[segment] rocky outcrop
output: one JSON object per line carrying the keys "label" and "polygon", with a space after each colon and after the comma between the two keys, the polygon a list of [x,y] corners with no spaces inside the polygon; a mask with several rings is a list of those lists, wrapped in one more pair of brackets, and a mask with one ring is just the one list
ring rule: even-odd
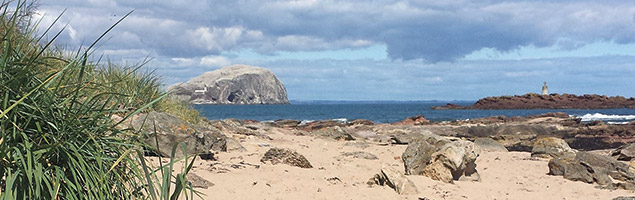
{"label": "rocky outcrop", "polygon": [[551,137],[544,137],[546,138],[541,138],[536,141],[533,147],[531,152],[531,156],[534,157],[549,158],[547,159],[558,157],[568,153],[575,153],[575,150],[571,149],[567,143],[563,140],[559,138]]}
{"label": "rocky outcrop", "polygon": [[480,153],[480,148],[472,142],[463,140],[451,141],[432,134],[426,134],[421,137],[411,141],[402,156],[406,173],[410,175],[423,175],[435,180],[451,183],[456,180],[469,180],[478,181],[480,178],[476,170],[476,160]]}
{"label": "rocky outcrop", "polygon": [[313,167],[309,161],[302,155],[294,151],[289,149],[275,148],[270,148],[260,160],[264,163],[269,162],[274,165],[282,163],[292,166],[303,168],[311,168]]}
{"label": "rocky outcrop", "polygon": [[144,139],[145,144],[161,155],[168,157],[171,155],[174,145],[179,145],[175,150],[175,157],[181,157],[184,155],[183,146],[189,155],[200,154],[208,154],[212,151],[226,151],[226,137],[222,134],[220,130],[210,127],[205,127],[191,124],[167,113],[153,112],[146,114],[142,114],[133,119],[130,123],[133,129],[148,135]]}
{"label": "rocky outcrop", "polygon": [[620,96],[609,97],[605,95],[592,95],[586,94],[581,96],[570,94],[559,94],[541,95],[533,93],[529,93],[524,95],[489,97],[478,100],[477,102],[470,106],[463,106],[451,104],[445,106],[435,107],[431,109],[596,109],[619,108],[635,108],[635,97],[627,98]]}
{"label": "rocky outcrop", "polygon": [[387,165],[383,165],[381,169],[380,173],[376,174],[373,178],[371,178],[370,184],[375,184],[383,186],[386,185],[394,189],[398,194],[405,195],[415,195],[419,193],[416,187],[413,182],[404,175],[397,170]]}
{"label": "rocky outcrop", "polygon": [[287,93],[284,86],[271,71],[259,67],[243,65],[234,65],[205,73],[184,83],[179,83],[174,85],[169,88],[174,96],[178,99],[195,104],[288,104]]}
{"label": "rocky outcrop", "polygon": [[635,190],[635,175],[629,170],[629,165],[614,160],[607,156],[581,151],[576,153],[568,153],[550,160],[548,164],[550,175],[562,176],[569,180],[586,182],[587,183],[597,183],[603,187],[612,189],[619,188],[630,190]]}

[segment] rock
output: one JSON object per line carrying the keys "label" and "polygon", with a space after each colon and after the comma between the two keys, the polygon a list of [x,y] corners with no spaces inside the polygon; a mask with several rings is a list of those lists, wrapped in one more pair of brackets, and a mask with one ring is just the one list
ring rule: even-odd
{"label": "rock", "polygon": [[616,125],[594,126],[583,126],[573,130],[569,134],[574,136],[572,138],[564,138],[572,148],[583,150],[592,150],[612,148],[617,148],[623,145],[635,142],[635,124],[626,124],[624,125]]}
{"label": "rock", "polygon": [[423,173],[423,170],[426,166],[432,159],[431,155],[435,152],[442,146],[450,142],[449,140],[433,134],[423,134],[423,135],[415,139],[409,143],[407,148],[402,155],[402,159],[404,163],[405,171],[406,175],[419,175]]}
{"label": "rock", "polygon": [[205,73],[184,83],[179,83],[174,85],[169,88],[174,96],[178,99],[195,104],[288,104],[287,93],[284,86],[271,71],[259,67],[244,65],[234,65]]}
{"label": "rock", "polygon": [[371,126],[376,124],[373,121],[365,119],[357,119],[355,120],[354,120],[349,124],[354,125],[367,125]]}
{"label": "rock", "polygon": [[449,105],[438,107],[434,107],[431,109],[597,109],[620,108],[635,108],[635,98],[625,98],[621,96],[608,97],[603,95],[591,95],[587,94],[580,96],[569,94],[559,94],[541,95],[533,93],[528,93],[530,94],[521,95],[493,97],[482,98],[472,105],[470,106],[463,106]]}
{"label": "rock", "polygon": [[350,133],[338,126],[334,126],[332,127],[328,127],[320,129],[316,131],[313,131],[312,134],[317,136],[329,138],[337,140],[355,140]]}
{"label": "rock", "polygon": [[575,151],[568,146],[567,142],[561,139],[553,137],[544,137],[546,138],[541,138],[536,141],[532,149],[531,154],[532,157],[553,158],[558,157],[566,153],[574,153]]}
{"label": "rock", "polygon": [[308,160],[302,155],[294,151],[289,149],[275,148],[270,148],[261,159],[260,161],[264,163],[269,162],[274,165],[281,163],[286,164],[292,166],[303,168],[312,168],[312,166]]}
{"label": "rock", "polygon": [[240,143],[240,142],[233,138],[229,137],[227,138],[226,139],[226,151],[229,152],[243,152],[247,151]]}
{"label": "rock", "polygon": [[480,153],[480,148],[472,142],[461,140],[452,142],[446,139],[427,135],[422,136],[422,137],[412,141],[408,146],[402,156],[406,173],[410,175],[423,175],[431,178],[435,180],[451,183],[456,180],[481,180],[476,170],[476,166],[475,162]]}
{"label": "rock", "polygon": [[[167,113],[153,112],[140,115],[131,121],[131,125],[133,129],[149,134],[144,139],[145,144],[154,149],[158,149],[158,153],[163,156],[170,157],[172,149],[175,144],[183,144],[186,150],[189,155],[209,153],[210,150],[215,151],[226,151],[226,138],[218,129],[193,125]],[[182,146],[180,145],[176,148],[175,157],[182,157],[184,154]],[[158,141],[158,146],[156,145]]]}
{"label": "rock", "polygon": [[474,143],[479,146],[482,150],[490,152],[508,152],[508,151],[505,147],[505,146],[490,138],[478,138],[474,140]]}
{"label": "rock", "polygon": [[628,143],[630,144],[623,145],[619,147],[611,152],[611,156],[613,156],[617,158],[617,160],[632,161],[635,156],[635,143]]}
{"label": "rock", "polygon": [[346,124],[341,121],[331,120],[318,120],[320,121],[315,121],[304,124],[301,124],[297,127],[299,128],[308,131],[318,130],[323,128],[337,126],[346,126]]}
{"label": "rock", "polygon": [[405,195],[415,195],[419,193],[419,192],[413,182],[404,175],[397,170],[387,165],[383,165],[379,174],[376,174],[374,178],[370,180],[375,183],[382,186],[386,185],[394,189],[398,194]]}
{"label": "rock", "polygon": [[296,127],[302,122],[298,120],[294,120],[282,119],[280,120],[275,120],[272,124],[274,125],[272,126],[285,128],[288,127]]}
{"label": "rock", "polygon": [[393,123],[395,125],[418,125],[429,124],[430,122],[429,120],[425,119],[423,115],[417,115],[419,116],[409,117],[404,120],[399,122]]}
{"label": "rock", "polygon": [[567,119],[571,118],[569,115],[569,114],[562,112],[549,112],[547,113],[546,113],[534,115],[527,116],[527,118],[532,119],[541,118],[545,118],[549,117],[554,118]]}
{"label": "rock", "polygon": [[[548,174],[562,176],[569,180],[586,182],[587,183],[596,183],[607,188],[620,188],[624,189],[635,190],[635,175],[629,169],[629,165],[614,160],[607,156],[581,151],[576,153],[567,153],[555,158],[551,159],[548,164],[549,170]],[[617,181],[619,182],[613,182],[613,180]]]}
{"label": "rock", "polygon": [[199,188],[208,189],[206,188],[211,187],[215,185],[209,181],[195,174],[190,172],[191,173],[188,173],[186,177],[187,181],[191,183],[192,185],[192,187]]}
{"label": "rock", "polygon": [[611,200],[635,200],[635,196],[627,197],[622,196],[614,198]]}
{"label": "rock", "polygon": [[266,133],[265,128],[261,128],[262,124],[254,124],[249,122],[245,120],[229,119],[225,119],[223,120],[216,120],[208,123],[213,127],[219,129],[223,133],[228,135],[231,134],[237,135],[256,136],[260,138],[271,140],[272,139]]}
{"label": "rock", "polygon": [[378,160],[378,159],[374,154],[366,152],[360,151],[356,151],[354,152],[344,152],[340,154],[343,156],[357,158],[371,160]]}
{"label": "rock", "polygon": [[435,110],[439,110],[456,109],[466,109],[469,107],[465,106],[458,105],[456,104],[448,103],[444,106],[434,106],[429,109]]}

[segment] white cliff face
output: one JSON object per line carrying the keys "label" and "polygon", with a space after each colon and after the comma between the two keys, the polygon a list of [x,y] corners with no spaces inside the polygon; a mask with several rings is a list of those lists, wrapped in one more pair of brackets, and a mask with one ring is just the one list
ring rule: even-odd
{"label": "white cliff face", "polygon": [[234,65],[205,73],[186,82],[174,85],[169,88],[176,97],[194,104],[288,104],[287,94],[284,86],[271,71],[259,67],[244,65]]}

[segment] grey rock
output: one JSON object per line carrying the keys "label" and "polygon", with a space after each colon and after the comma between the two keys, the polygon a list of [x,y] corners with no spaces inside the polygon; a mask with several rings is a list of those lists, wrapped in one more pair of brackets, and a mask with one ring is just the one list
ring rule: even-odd
{"label": "grey rock", "polygon": [[280,120],[275,120],[272,124],[273,126],[280,127],[296,127],[302,122],[298,120],[282,119]]}
{"label": "grey rock", "polygon": [[183,146],[189,155],[198,154],[207,154],[211,151],[226,151],[226,138],[218,129],[193,125],[167,113],[153,112],[146,114],[141,114],[130,122],[133,129],[147,134],[147,137],[144,137],[144,143],[154,150],[158,149],[158,153],[163,156],[170,157],[172,149],[175,144],[179,144],[176,149],[175,156],[180,157],[184,156]]}
{"label": "grey rock", "polygon": [[186,175],[186,180],[192,184],[192,187],[199,188],[208,189],[206,188],[211,187],[215,185],[209,181],[191,172]]}
{"label": "grey rock", "polygon": [[495,140],[494,140],[490,138],[478,138],[474,140],[474,143],[479,146],[482,150],[490,152],[508,152],[508,151],[505,147],[505,146]]}
{"label": "grey rock", "polygon": [[635,200],[635,196],[628,197],[622,196],[614,198],[611,200]]}
{"label": "grey rock", "polygon": [[423,175],[431,178],[435,180],[451,183],[456,180],[464,180],[479,181],[480,177],[476,169],[476,160],[480,154],[480,148],[472,142],[462,140],[452,141],[430,134],[426,134],[421,137],[411,142],[402,156],[406,173],[412,175]]}
{"label": "grey rock", "polygon": [[195,104],[288,104],[287,93],[284,86],[271,71],[259,67],[244,65],[234,65],[205,73],[184,83],[179,83],[174,85],[169,88],[174,96],[179,99]]}
{"label": "grey rock", "polygon": [[407,148],[402,155],[402,159],[404,163],[405,169],[405,173],[408,175],[421,175],[424,169],[432,159],[432,154],[440,149],[440,147],[451,142],[446,139],[436,135],[430,134],[424,134],[416,139],[409,143]]}
{"label": "grey rock", "polygon": [[294,151],[289,149],[277,148],[270,148],[260,160],[264,163],[269,162],[274,165],[282,163],[292,166],[303,168],[311,168],[313,167],[307,159],[302,155]]}
{"label": "grey rock", "polygon": [[326,127],[312,132],[312,134],[317,136],[329,138],[337,140],[355,140],[352,135],[342,128],[338,126],[333,126],[331,127]]}
{"label": "grey rock", "polygon": [[631,161],[635,156],[635,143],[630,143],[621,146],[611,152],[611,156],[613,156],[617,158],[618,160]]}
{"label": "grey rock", "polygon": [[229,152],[243,152],[247,151],[247,149],[243,147],[240,143],[240,142],[233,138],[229,137],[227,138],[226,139],[226,151]]}
{"label": "grey rock", "polygon": [[580,181],[588,183],[596,183],[606,188],[620,188],[630,190],[635,190],[635,175],[629,169],[629,165],[614,160],[607,156],[581,151],[576,153],[567,153],[555,158],[551,159],[548,164],[550,175],[555,175],[562,176],[567,179],[575,181]]}
{"label": "grey rock", "polygon": [[536,141],[532,149],[531,154],[532,157],[553,158],[558,157],[564,154],[569,153],[573,153],[576,151],[569,147],[566,141],[562,139],[553,137],[544,137],[546,138],[541,138]]}
{"label": "grey rock", "polygon": [[356,151],[354,152],[344,152],[340,154],[343,156],[357,158],[361,159],[374,160],[378,160],[377,156],[371,153],[360,151]]}
{"label": "grey rock", "polygon": [[387,165],[383,165],[379,174],[377,174],[370,180],[375,184],[382,185],[382,186],[386,185],[394,189],[398,194],[405,195],[415,195],[419,193],[419,192],[413,182],[409,179],[402,173],[395,169]]}

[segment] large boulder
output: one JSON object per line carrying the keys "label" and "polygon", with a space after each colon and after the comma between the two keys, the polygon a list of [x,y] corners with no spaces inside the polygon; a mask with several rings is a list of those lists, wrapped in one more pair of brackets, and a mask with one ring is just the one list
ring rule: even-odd
{"label": "large boulder", "polygon": [[558,157],[564,154],[569,153],[574,153],[576,150],[571,149],[567,143],[567,142],[562,139],[553,137],[544,137],[546,138],[541,138],[536,141],[531,152],[531,156],[534,157],[549,158],[547,159]]}
{"label": "large boulder", "polygon": [[629,165],[614,160],[607,156],[581,151],[576,153],[567,153],[555,158],[551,159],[548,164],[550,175],[555,175],[562,176],[567,179],[575,181],[580,181],[588,183],[596,183],[607,188],[619,188],[631,190],[635,190],[635,175],[629,169]]}
{"label": "large boulder", "polygon": [[176,147],[175,156],[180,157],[184,155],[183,146],[188,154],[207,154],[211,151],[226,151],[226,137],[217,129],[194,125],[184,121],[176,117],[166,113],[156,112],[151,112],[147,114],[142,114],[135,118],[131,122],[131,127],[135,130],[148,134],[144,137],[144,141],[147,145],[158,153],[163,156],[170,156],[172,149],[175,144],[183,144]]}
{"label": "large boulder", "polygon": [[173,95],[179,99],[195,104],[288,104],[287,93],[284,86],[271,71],[259,67],[243,65],[234,65],[205,73],[184,83],[179,83],[168,88],[173,91]]}
{"label": "large boulder", "polygon": [[415,175],[423,175],[431,178],[435,180],[451,183],[456,180],[471,180],[478,181],[480,178],[476,170],[476,160],[480,153],[480,148],[472,142],[462,140],[454,141],[427,135],[422,136],[422,137],[410,142],[406,150],[402,156],[404,163],[406,174]]}

